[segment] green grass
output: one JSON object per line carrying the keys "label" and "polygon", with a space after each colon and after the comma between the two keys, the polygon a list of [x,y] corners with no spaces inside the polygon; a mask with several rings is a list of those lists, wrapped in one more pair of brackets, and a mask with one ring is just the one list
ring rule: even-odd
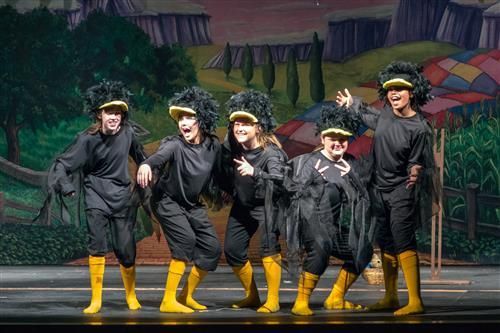
{"label": "green grass", "polygon": [[[387,48],[382,48],[369,51],[341,63],[324,62],[323,65],[326,99],[333,100],[338,90],[358,86],[363,83],[376,79],[379,71],[393,60],[405,60],[419,63],[433,57],[453,54],[463,50],[448,43],[429,42],[425,41],[400,44]],[[198,80],[201,86],[211,92],[226,97],[232,93],[247,88],[243,79],[239,68],[233,68],[227,81],[223,71],[219,69],[201,69],[206,62],[219,52],[224,46],[212,46],[208,47],[195,47],[188,50],[198,72]],[[291,105],[286,95],[286,64],[276,64],[276,83],[273,89],[272,98],[278,123],[283,123],[301,113],[308,107],[314,104],[309,95],[309,63],[298,63],[298,68],[300,88],[300,93],[296,108]],[[254,70],[254,76],[249,88],[266,91],[262,81],[262,68],[257,66]]]}

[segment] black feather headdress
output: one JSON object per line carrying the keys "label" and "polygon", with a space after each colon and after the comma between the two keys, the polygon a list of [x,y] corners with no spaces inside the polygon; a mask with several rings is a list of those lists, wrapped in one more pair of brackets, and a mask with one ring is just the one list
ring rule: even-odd
{"label": "black feather headdress", "polygon": [[218,108],[219,110],[219,104],[210,93],[198,87],[194,86],[185,89],[180,92],[175,94],[174,97],[169,100],[169,112],[173,119],[177,121],[180,111],[187,111],[192,110],[196,116],[201,130],[205,133],[212,133],[215,131],[219,117]]}
{"label": "black feather headdress", "polygon": [[88,113],[91,118],[95,119],[97,112],[107,106],[115,105],[120,107],[124,113],[124,117],[126,117],[130,106],[130,99],[132,94],[122,82],[118,81],[111,81],[103,80],[98,84],[87,89],[84,95],[84,111]]}
{"label": "black feather headdress", "polygon": [[355,135],[356,134],[361,123],[361,120],[355,112],[351,112],[344,107],[339,106],[334,103],[324,103],[321,109],[319,118],[316,123],[316,128],[317,134],[324,134],[328,132],[337,133],[347,136]]}
{"label": "black feather headdress", "polygon": [[411,106],[415,111],[419,111],[421,106],[425,105],[428,101],[432,100],[430,81],[422,74],[422,67],[414,63],[399,61],[394,61],[388,65],[385,69],[380,72],[378,78],[378,94],[380,100],[386,100],[387,91],[384,87],[384,84],[391,80],[401,79],[408,82],[412,85],[411,89],[413,96],[411,100]]}
{"label": "black feather headdress", "polygon": [[271,100],[267,94],[254,90],[246,90],[234,95],[227,101],[225,105],[228,112],[228,117],[230,121],[237,115],[246,115],[251,119],[253,119],[260,124],[265,133],[271,133],[277,124],[273,114],[273,106]]}

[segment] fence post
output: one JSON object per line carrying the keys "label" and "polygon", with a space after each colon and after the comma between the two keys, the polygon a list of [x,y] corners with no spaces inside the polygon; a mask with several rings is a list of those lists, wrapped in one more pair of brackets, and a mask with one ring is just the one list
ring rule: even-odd
{"label": "fence post", "polygon": [[4,193],[2,192],[0,192],[0,223],[4,223]]}
{"label": "fence post", "polygon": [[473,241],[476,237],[476,228],[478,220],[477,199],[477,194],[479,189],[479,185],[474,183],[466,184],[466,199],[467,221],[468,239]]}

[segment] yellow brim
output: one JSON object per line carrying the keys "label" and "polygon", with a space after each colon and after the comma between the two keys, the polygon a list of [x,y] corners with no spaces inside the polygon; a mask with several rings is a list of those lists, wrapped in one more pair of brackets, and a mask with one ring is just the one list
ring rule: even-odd
{"label": "yellow brim", "polygon": [[127,112],[128,110],[128,105],[124,102],[119,100],[115,100],[106,103],[102,105],[98,108],[99,110],[112,106],[116,106],[120,107],[123,112]]}
{"label": "yellow brim", "polygon": [[178,121],[179,115],[182,113],[186,113],[192,115],[196,115],[196,111],[195,111],[192,109],[187,107],[175,106],[171,106],[169,109],[169,113],[172,118],[176,121]]}
{"label": "yellow brim", "polygon": [[257,123],[258,121],[258,119],[252,114],[248,112],[244,111],[236,111],[232,113],[231,113],[229,117],[229,121],[234,121],[235,119],[242,118],[250,119],[252,122]]}
{"label": "yellow brim", "polygon": [[383,87],[384,89],[388,89],[390,87],[396,86],[400,87],[413,88],[413,84],[412,83],[400,78],[396,78],[387,81],[383,83]]}
{"label": "yellow brim", "polygon": [[329,128],[327,129],[322,131],[321,134],[323,136],[331,134],[338,134],[346,136],[352,136],[353,134],[347,131],[337,128]]}

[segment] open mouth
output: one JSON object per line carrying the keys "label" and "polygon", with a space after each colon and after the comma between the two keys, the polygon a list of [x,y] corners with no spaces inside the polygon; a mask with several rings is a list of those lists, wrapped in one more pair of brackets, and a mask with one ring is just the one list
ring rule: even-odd
{"label": "open mouth", "polygon": [[182,133],[186,135],[190,134],[192,132],[190,128],[182,128]]}

